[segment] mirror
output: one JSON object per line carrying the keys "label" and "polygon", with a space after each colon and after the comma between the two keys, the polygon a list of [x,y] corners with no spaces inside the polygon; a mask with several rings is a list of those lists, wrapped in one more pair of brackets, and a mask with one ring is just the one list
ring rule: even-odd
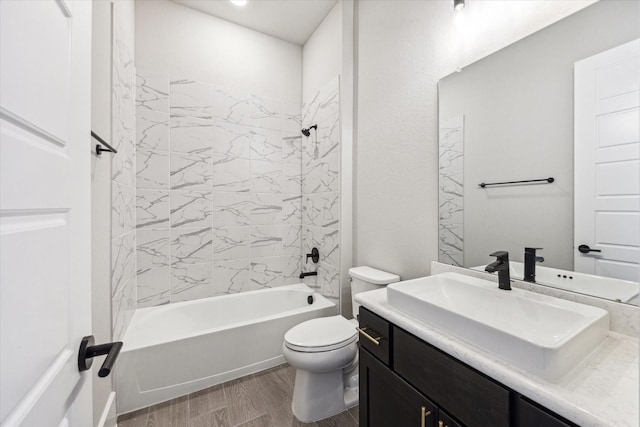
{"label": "mirror", "polygon": [[[514,263],[514,278],[523,273],[524,247],[542,248],[536,255],[545,259],[537,263],[536,283],[544,284],[604,298],[637,304],[640,245],[638,207],[638,109],[633,110],[629,124],[634,139],[625,143],[636,153],[627,174],[620,175],[611,185],[621,185],[619,193],[632,192],[630,202],[636,206],[634,212],[626,212],[625,220],[607,224],[610,229],[616,226],[635,262],[600,262],[594,271],[578,270],[586,275],[572,273],[577,260],[601,260],[600,254],[578,252],[577,246],[582,243],[598,249],[598,241],[574,242],[575,211],[582,211],[574,197],[574,191],[582,182],[574,182],[574,175],[583,165],[574,156],[574,63],[640,38],[639,3],[634,1],[605,1],[596,3],[446,77],[439,81],[440,172],[439,205],[439,262],[484,270],[485,265],[494,261],[489,254],[505,249]],[[526,183],[479,186],[520,180],[540,180]],[[590,230],[591,235],[600,234],[604,227],[600,224],[600,230]],[[599,278],[591,275],[607,276],[615,280]]]}

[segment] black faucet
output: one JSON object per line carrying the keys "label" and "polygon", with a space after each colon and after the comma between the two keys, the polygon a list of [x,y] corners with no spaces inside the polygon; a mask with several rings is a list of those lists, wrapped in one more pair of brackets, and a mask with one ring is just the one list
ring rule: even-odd
{"label": "black faucet", "polygon": [[525,247],[524,262],[524,281],[531,282],[535,282],[535,272],[536,262],[543,262],[545,258],[536,256],[536,250],[541,250],[544,248],[533,248]]}
{"label": "black faucet", "polygon": [[315,271],[311,272],[301,272],[301,274],[299,276],[300,279],[303,279],[304,277],[311,276],[317,276],[317,272]]}
{"label": "black faucet", "polygon": [[489,255],[497,257],[497,259],[494,263],[490,264],[485,267],[485,271],[492,273],[494,272],[498,272],[499,288],[505,290],[511,290],[510,282],[509,261],[508,252],[504,251],[498,251]]}

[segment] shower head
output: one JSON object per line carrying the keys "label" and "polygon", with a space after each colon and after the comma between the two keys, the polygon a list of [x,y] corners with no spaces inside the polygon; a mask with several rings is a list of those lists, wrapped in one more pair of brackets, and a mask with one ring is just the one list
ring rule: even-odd
{"label": "shower head", "polygon": [[302,134],[306,137],[309,137],[310,135],[310,131],[311,129],[315,129],[317,132],[317,124],[314,124],[308,128],[304,128],[301,130]]}

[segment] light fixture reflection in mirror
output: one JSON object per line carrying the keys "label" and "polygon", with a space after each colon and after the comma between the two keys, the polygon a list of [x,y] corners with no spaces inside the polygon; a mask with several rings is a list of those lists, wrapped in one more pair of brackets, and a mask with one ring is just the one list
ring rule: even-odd
{"label": "light fixture reflection in mirror", "polygon": [[231,3],[236,6],[240,6],[241,7],[246,5],[247,4],[247,0],[230,0]]}

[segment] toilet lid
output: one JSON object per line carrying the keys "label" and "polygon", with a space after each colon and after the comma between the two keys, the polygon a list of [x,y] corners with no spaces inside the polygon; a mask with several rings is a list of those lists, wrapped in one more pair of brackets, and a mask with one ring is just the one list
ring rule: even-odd
{"label": "toilet lid", "polygon": [[332,350],[346,346],[357,340],[357,332],[354,325],[350,321],[339,315],[335,316],[314,319],[306,321],[292,328],[285,334],[284,338],[286,346],[295,351],[308,352],[319,352]]}

